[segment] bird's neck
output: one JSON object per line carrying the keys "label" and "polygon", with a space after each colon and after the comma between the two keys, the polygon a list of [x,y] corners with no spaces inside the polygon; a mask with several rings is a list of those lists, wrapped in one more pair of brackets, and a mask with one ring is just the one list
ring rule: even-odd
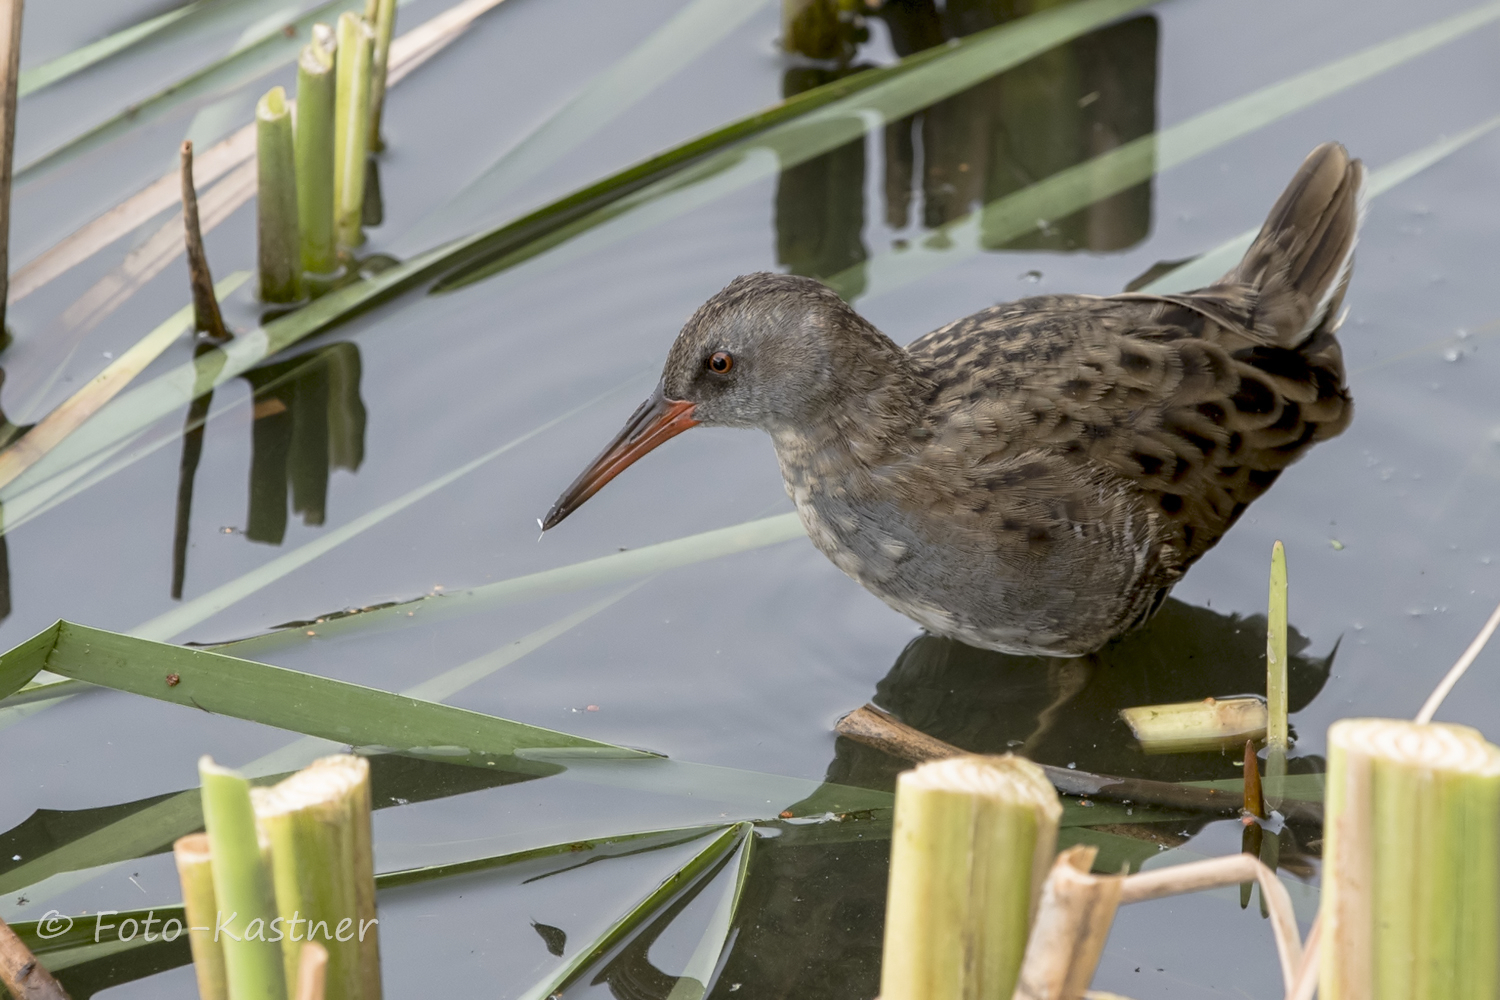
{"label": "bird's neck", "polygon": [[927,437],[925,402],[931,387],[905,350],[863,320],[857,337],[845,342],[854,347],[853,356],[839,360],[838,387],[817,419],[769,427],[789,488],[795,489],[798,481],[821,481],[830,487],[903,460]]}

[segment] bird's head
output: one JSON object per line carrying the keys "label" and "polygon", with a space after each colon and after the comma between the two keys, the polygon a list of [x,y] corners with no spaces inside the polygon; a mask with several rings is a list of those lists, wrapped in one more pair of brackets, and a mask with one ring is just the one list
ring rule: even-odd
{"label": "bird's head", "polygon": [[662,443],[693,426],[757,427],[774,433],[780,427],[810,425],[838,400],[849,373],[866,364],[856,344],[870,333],[880,336],[828,287],[810,278],[764,273],[741,276],[701,306],[685,325],[670,349],[657,389],[635,412],[619,435],[559,498],[542,522],[544,529],[555,526],[623,470]]}

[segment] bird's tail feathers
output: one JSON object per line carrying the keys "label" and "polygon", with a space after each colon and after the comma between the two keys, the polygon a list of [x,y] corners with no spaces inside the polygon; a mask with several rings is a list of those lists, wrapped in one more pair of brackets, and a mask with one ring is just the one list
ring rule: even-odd
{"label": "bird's tail feathers", "polygon": [[1308,156],[1271,211],[1265,223],[1243,259],[1215,287],[1236,286],[1253,303],[1248,321],[1256,332],[1282,347],[1296,347],[1320,329],[1335,329],[1352,266],[1358,230],[1366,207],[1364,166],[1338,143],[1330,142],[1320,146]]}

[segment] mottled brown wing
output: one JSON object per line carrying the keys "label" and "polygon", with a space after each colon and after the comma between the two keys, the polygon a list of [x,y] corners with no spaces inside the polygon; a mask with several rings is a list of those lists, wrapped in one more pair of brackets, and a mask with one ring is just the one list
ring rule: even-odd
{"label": "mottled brown wing", "polygon": [[994,447],[970,450],[974,464],[994,464],[1039,448],[1076,464],[1107,468],[1140,491],[1174,526],[1177,566],[1184,569],[1211,547],[1257,497],[1312,444],[1342,432],[1352,414],[1338,345],[1330,331],[1319,329],[1298,348],[1274,347],[1263,335],[1211,321],[1201,310],[1159,299],[1057,296],[1028,299],[984,311],[919,339],[907,349],[934,379],[933,412],[947,416],[937,433],[980,434]]}
{"label": "mottled brown wing", "polygon": [[1181,295],[1055,296],[1033,298],[989,309],[927,335],[908,348],[934,381],[934,412],[977,428],[996,448],[975,460],[995,461],[1040,447],[1075,463],[1110,469],[1143,494],[1175,527],[1176,537],[1160,539],[1177,550],[1179,573],[1211,547],[1257,497],[1313,444],[1342,432],[1353,414],[1335,333],[1356,243],[1364,177],[1363,166],[1336,143],[1324,143],[1305,158],[1240,263],[1213,286]]}

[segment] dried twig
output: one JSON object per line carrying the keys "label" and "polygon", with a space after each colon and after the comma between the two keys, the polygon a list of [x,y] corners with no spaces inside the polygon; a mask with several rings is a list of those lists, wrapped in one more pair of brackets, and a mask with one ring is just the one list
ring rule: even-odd
{"label": "dried twig", "polygon": [[1285,1000],[1311,1000],[1319,982],[1320,968],[1321,922],[1320,918],[1315,918],[1310,928],[1305,942],[1301,961],[1297,967],[1292,985],[1288,987]]}
{"label": "dried twig", "polygon": [[1086,845],[1077,845],[1058,854],[1043,887],[1040,903],[1030,934],[1013,1000],[1078,1000],[1093,977],[1121,898],[1124,876],[1090,874],[1098,848]]}
{"label": "dried twig", "polygon": [[1440,682],[1419,711],[1414,721],[1421,723],[1429,722],[1448,694],[1486,645],[1500,624],[1500,605],[1495,610],[1470,645]]}
{"label": "dried twig", "polygon": [[[1241,812],[1244,797],[1228,792],[1164,782],[1104,775],[1047,765],[1040,765],[1056,788],[1064,794],[1140,804],[1146,804],[1203,813],[1238,816]],[[879,749],[899,758],[915,762],[952,756],[968,752],[914,729],[872,705],[866,705],[839,720],[834,729],[841,735]],[[1323,812],[1319,803],[1287,802],[1284,811],[1286,817],[1321,822]]]}
{"label": "dried twig", "polygon": [[0,60],[4,61],[0,68],[0,135],[0,340],[3,340],[5,325],[5,296],[8,284],[10,207],[13,175],[13,155],[23,9],[23,0],[5,0],[0,5]]}
{"label": "dried twig", "polygon": [[1303,959],[1303,951],[1289,894],[1273,872],[1257,859],[1241,853],[1157,869],[1126,877],[1121,894],[1120,904],[1139,902],[1208,889],[1231,886],[1253,879],[1258,882],[1267,905],[1287,989],[1292,987]]}
{"label": "dried twig", "polygon": [[220,343],[228,341],[230,337],[222,318],[203,244],[193,172],[193,147],[191,141],[183,141],[181,148],[181,178],[185,243],[193,302],[195,328],[206,335],[208,339]]}
{"label": "dried twig", "polygon": [[4,921],[0,919],[0,981],[14,1000],[69,1000],[68,995],[57,981],[37,959],[27,946]]}

